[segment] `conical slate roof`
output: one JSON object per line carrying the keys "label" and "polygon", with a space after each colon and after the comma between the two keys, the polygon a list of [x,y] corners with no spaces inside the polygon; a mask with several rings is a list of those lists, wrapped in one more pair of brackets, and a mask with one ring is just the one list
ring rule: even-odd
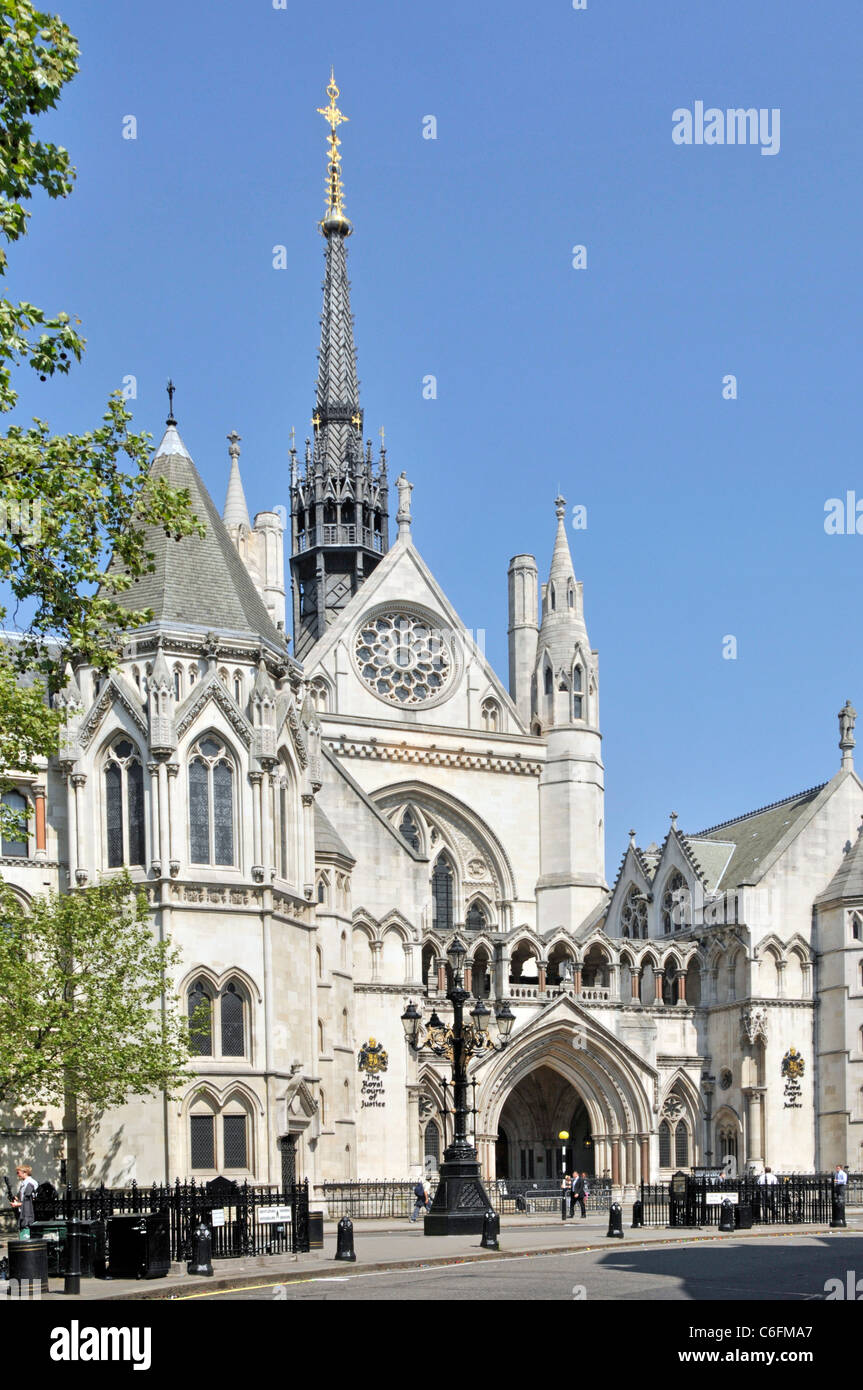
{"label": "conical slate roof", "polygon": [[819,900],[829,901],[837,899],[863,899],[863,825],[862,823],[856,839],[845,856],[842,863],[827,888],[819,896]]}
{"label": "conical slate roof", "polygon": [[188,489],[192,512],[206,525],[206,535],[190,535],[177,542],[156,525],[145,526],[146,548],[154,554],[155,570],[136,581],[128,591],[117,596],[117,603],[128,609],[152,608],[155,621],[175,622],[213,629],[247,632],[283,647],[285,637],[276,630],[263,601],[231,541],[224,524],[173,423],[166,430],[150,469],[153,476],[164,477],[172,487]]}

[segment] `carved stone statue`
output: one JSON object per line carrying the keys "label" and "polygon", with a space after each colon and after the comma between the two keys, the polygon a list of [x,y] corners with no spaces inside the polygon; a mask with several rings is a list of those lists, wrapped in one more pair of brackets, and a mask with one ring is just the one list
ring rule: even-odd
{"label": "carved stone statue", "polygon": [[403,470],[396,480],[396,485],[398,489],[399,503],[397,517],[397,521],[409,521],[411,517],[411,494],[414,486],[408,480]]}
{"label": "carved stone statue", "polygon": [[840,737],[840,747],[854,746],[854,730],[856,718],[856,711],[848,699],[845,705],[839,713]]}

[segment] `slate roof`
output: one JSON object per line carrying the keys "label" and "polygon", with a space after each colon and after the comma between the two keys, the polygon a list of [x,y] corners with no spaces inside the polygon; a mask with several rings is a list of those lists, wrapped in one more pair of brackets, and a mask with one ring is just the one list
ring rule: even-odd
{"label": "slate roof", "polygon": [[829,901],[840,898],[851,899],[863,898],[863,825],[862,823],[857,838],[846,854],[840,867],[827,887],[818,897],[818,901]]}
{"label": "slate roof", "polygon": [[188,536],[177,542],[157,526],[145,526],[146,548],[154,553],[155,571],[142,576],[126,593],[117,596],[117,603],[128,609],[152,608],[155,620],[190,624],[219,631],[246,632],[262,638],[278,647],[285,647],[284,635],[276,629],[261,597],[231,541],[224,524],[175,427],[168,426],[150,469],[153,476],[165,478],[173,487],[189,489],[192,511],[206,526],[205,537]]}
{"label": "slate roof", "polygon": [[314,805],[314,824],[315,846],[316,853],[325,853],[336,854],[354,863],[356,859],[348,849],[322,808],[316,801]]}
{"label": "slate roof", "polygon": [[[724,890],[757,881],[768,856],[789,832],[796,821],[802,819],[827,784],[822,784],[735,819],[686,837],[696,857],[704,869],[714,891]],[[726,866],[720,870],[720,855],[728,855]],[[718,870],[718,877],[713,881],[713,874]],[[711,848],[711,842],[717,846],[716,851]]]}

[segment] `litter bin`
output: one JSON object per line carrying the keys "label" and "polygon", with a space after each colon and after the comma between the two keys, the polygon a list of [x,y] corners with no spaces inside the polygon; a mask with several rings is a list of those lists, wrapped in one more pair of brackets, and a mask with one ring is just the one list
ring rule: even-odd
{"label": "litter bin", "polygon": [[170,1269],[170,1237],[168,1212],[112,1216],[107,1220],[108,1270],[111,1278],[149,1279],[166,1276]]}
{"label": "litter bin", "polygon": [[310,1211],[308,1216],[309,1250],[324,1249],[324,1221],[323,1210],[317,1211]]}
{"label": "litter bin", "polygon": [[42,1293],[49,1293],[48,1274],[48,1250],[45,1240],[9,1240],[8,1248],[9,1282],[17,1281],[21,1285],[39,1285]]}
{"label": "litter bin", "polygon": [[[38,1221],[31,1224],[31,1231],[34,1238],[46,1242],[49,1276],[63,1277],[67,1271],[67,1260],[66,1256],[68,1229],[66,1220]],[[99,1254],[104,1258],[104,1232],[100,1249],[98,1226],[103,1223],[91,1222],[78,1222],[77,1226],[80,1236],[80,1273],[82,1277],[91,1278],[97,1273],[96,1266]]]}
{"label": "litter bin", "polygon": [[739,1202],[735,1209],[735,1229],[750,1229],[753,1225],[753,1210],[751,1202]]}

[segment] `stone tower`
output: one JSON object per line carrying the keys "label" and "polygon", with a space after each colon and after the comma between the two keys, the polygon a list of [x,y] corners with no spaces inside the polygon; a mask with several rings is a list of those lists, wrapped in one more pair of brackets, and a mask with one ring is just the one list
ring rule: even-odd
{"label": "stone tower", "polygon": [[531,690],[536,661],[538,629],[538,571],[535,557],[526,554],[513,557],[508,570],[509,652],[509,690],[524,725],[531,727]]}
{"label": "stone tower", "polygon": [[319,226],[326,243],[321,330],[314,418],[314,441],[307,440],[302,468],[291,450],[291,563],[293,602],[294,652],[299,659],[305,656],[388,550],[388,511],[386,454],[382,446],[376,470],[369,440],[363,448],[363,417],[360,405],[345,242],[353,229],[344,212],[337,127],[345,118],[335,104],[340,91],[332,79],[327,89],[330,105],[320,111],[330,124],[327,211]]}
{"label": "stone tower", "polygon": [[561,925],[573,931],[602,898],[606,889],[604,873],[604,778],[599,725],[598,654],[591,649],[584,621],[582,586],[575,578],[565,527],[565,499],[556,498],[557,531],[548,582],[542,588],[542,618],[537,640],[531,695],[531,728],[546,737],[548,752],[540,783],[540,877],[537,885],[538,925],[541,933]]}

